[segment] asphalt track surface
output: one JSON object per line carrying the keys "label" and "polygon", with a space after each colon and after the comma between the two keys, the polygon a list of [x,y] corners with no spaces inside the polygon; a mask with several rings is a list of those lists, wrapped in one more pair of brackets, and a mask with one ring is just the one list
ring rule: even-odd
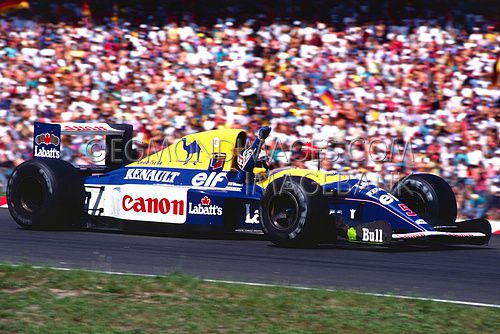
{"label": "asphalt track surface", "polygon": [[20,229],[10,216],[7,209],[0,211],[0,262],[21,263],[59,267],[151,274],[163,274],[179,272],[211,279],[294,285],[300,286],[351,289],[360,291],[456,300],[480,303],[500,304],[500,235],[493,236],[488,246],[447,247],[443,249],[413,248],[403,249],[367,248],[356,248],[341,246],[322,247],[318,249],[287,249],[275,247],[261,236],[241,237],[229,237],[214,239],[187,237],[167,237],[111,233],[71,231],[67,232],[33,231]]}

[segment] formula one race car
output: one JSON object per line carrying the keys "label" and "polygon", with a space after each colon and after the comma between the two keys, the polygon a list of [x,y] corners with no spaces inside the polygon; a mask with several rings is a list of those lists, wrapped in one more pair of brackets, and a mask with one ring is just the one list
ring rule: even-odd
{"label": "formula one race car", "polygon": [[[7,192],[9,211],[16,222],[24,228],[41,229],[66,229],[70,228],[115,229],[131,232],[161,233],[201,231],[264,233],[275,244],[293,247],[309,246],[324,243],[347,242],[386,245],[404,242],[486,244],[491,237],[491,226],[486,219],[478,219],[456,222],[457,204],[451,188],[441,177],[429,174],[413,174],[401,180],[388,192],[373,184],[333,173],[295,168],[268,169],[264,160],[258,158],[262,146],[271,129],[267,127],[261,128],[252,144],[248,147],[246,132],[239,130],[215,130],[188,135],[159,151],[139,159],[136,151],[132,149],[132,127],[126,124],[84,123],[65,123],[57,124],[35,123],[33,158],[18,166],[10,177]],[[104,135],[106,143],[106,164],[102,166],[75,166],[61,159],[61,134],[72,135]]]}

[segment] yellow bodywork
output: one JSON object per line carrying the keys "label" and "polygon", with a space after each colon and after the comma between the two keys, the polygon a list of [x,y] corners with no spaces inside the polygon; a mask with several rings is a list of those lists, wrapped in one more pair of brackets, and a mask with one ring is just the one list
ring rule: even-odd
{"label": "yellow bodywork", "polygon": [[272,174],[264,180],[258,183],[262,188],[266,188],[271,182],[284,177],[294,177],[307,178],[317,183],[321,186],[328,183],[339,182],[349,180],[349,176],[344,175],[334,174],[331,172],[313,170],[305,169],[293,168],[289,168]]}
{"label": "yellow bodywork", "polygon": [[[235,147],[238,137],[246,138],[245,133],[238,129],[222,129],[202,132],[188,135],[178,140],[166,148],[156,153],[150,155],[136,162],[129,164],[128,167],[136,167],[140,166],[170,168],[208,170],[215,157],[222,157],[223,168],[220,171],[229,171],[234,167],[233,162],[237,157],[240,148]],[[349,177],[322,171],[293,168],[289,168],[274,172],[267,173],[263,168],[255,168],[254,172],[265,178],[257,183],[261,187],[265,188],[274,180],[287,176],[304,177],[312,180],[321,185],[328,183],[337,182],[349,179]],[[245,145],[244,141],[241,145]]]}
{"label": "yellow bodywork", "polygon": [[212,159],[218,157],[223,159],[223,171],[230,171],[233,161],[237,155],[236,145],[237,139],[243,131],[236,129],[225,129],[223,130],[214,130],[188,135],[178,140],[166,148],[143,159],[128,165],[129,167],[140,166],[191,169],[207,170]]}

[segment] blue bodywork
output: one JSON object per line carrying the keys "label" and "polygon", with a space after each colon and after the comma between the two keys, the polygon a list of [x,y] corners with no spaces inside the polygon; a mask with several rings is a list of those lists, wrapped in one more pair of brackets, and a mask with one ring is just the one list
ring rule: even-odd
{"label": "blue bodywork", "polygon": [[[256,183],[242,184],[235,181],[239,178],[238,172],[213,171],[186,169],[137,166],[120,168],[102,175],[90,176],[85,179],[85,185],[123,185],[128,184],[149,185],[158,184],[167,185],[164,191],[172,191],[172,187],[188,188],[187,195],[188,210],[185,225],[204,225],[214,227],[226,227],[233,230],[249,230],[256,231],[262,229],[258,216],[260,200],[264,192],[263,188]],[[350,227],[375,221],[384,221],[389,223],[395,232],[402,233],[429,231],[435,231],[432,227],[408,208],[395,197],[373,184],[360,184],[359,179],[351,179],[347,181],[327,183],[321,188],[328,203],[328,212],[325,212],[325,220],[335,216],[340,216]],[[221,209],[223,214],[190,214],[189,205],[195,206],[206,196],[210,199],[210,205]]]}
{"label": "blue bodywork", "polygon": [[[389,223],[392,227],[393,231],[404,233],[427,231],[434,231],[434,229],[423,219],[402,203],[393,195],[373,184],[363,184],[357,179],[353,179],[345,182],[333,183],[325,185],[325,193],[334,193],[330,196],[329,205],[329,214],[339,214],[347,224],[354,226],[375,221],[384,221]],[[343,196],[334,196],[339,193]]]}
{"label": "blue bodywork", "polygon": [[[160,184],[169,186],[164,188],[166,192],[172,191],[172,187],[187,188],[187,216],[185,225],[204,225],[219,229],[223,227],[234,230],[261,230],[260,221],[254,217],[258,217],[259,203],[263,193],[263,189],[255,184],[242,185],[231,181],[237,178],[237,172],[209,171],[190,169],[162,168],[156,167],[152,168],[142,167],[124,167],[102,175],[90,176],[85,179],[85,185],[123,185],[128,184],[147,185]],[[210,202],[207,207],[221,208],[221,214],[192,214],[190,208],[197,205],[206,195]],[[130,177],[137,169],[145,174],[147,179]],[[156,174],[151,177],[151,173]]]}
{"label": "blue bodywork", "polygon": [[[297,217],[290,225],[296,229],[287,235],[294,239],[306,223],[311,224],[317,223],[312,219],[321,220],[315,227],[325,227],[335,234],[335,241],[342,240],[383,244],[396,240],[405,240],[431,238],[454,242],[480,244],[487,243],[491,234],[491,226],[486,219],[474,219],[463,222],[454,222],[454,215],[441,227],[441,217],[428,217],[429,221],[424,220],[392,194],[372,184],[358,180],[318,171],[318,175],[311,176],[315,171],[300,169],[279,169],[267,171],[265,160],[259,160],[260,149],[272,129],[264,126],[259,130],[252,144],[248,147],[246,134],[238,129],[215,130],[186,136],[168,147],[143,159],[133,158],[135,153],[131,146],[133,130],[131,125],[99,123],[66,123],[56,124],[36,123],[34,131],[34,159],[60,159],[61,134],[78,135],[106,135],[106,160],[104,166],[78,167],[81,175],[92,175],[84,177],[85,195],[83,227],[108,227],[108,220],[118,221],[119,228],[138,226],[137,221],[153,227],[164,226],[198,228],[204,230],[251,232],[270,232],[264,226],[279,215],[272,209],[261,210],[281,195],[273,191],[265,192],[267,187],[286,182],[273,182],[277,179],[290,177],[296,180],[304,177],[321,186],[315,191],[322,191],[321,196],[305,195],[306,190],[300,185],[297,191],[310,206],[303,205],[300,213],[304,218],[301,222]],[[424,194],[428,202],[440,204],[438,195],[433,196],[429,190]],[[262,213],[266,214],[264,224],[260,218]],[[320,215],[312,214],[309,207]],[[289,212],[289,207],[280,210]]]}

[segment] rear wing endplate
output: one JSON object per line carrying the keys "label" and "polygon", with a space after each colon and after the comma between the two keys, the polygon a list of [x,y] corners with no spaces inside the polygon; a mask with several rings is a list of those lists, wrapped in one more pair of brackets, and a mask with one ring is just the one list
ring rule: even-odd
{"label": "rear wing endplate", "polygon": [[72,122],[64,123],[49,123],[35,122],[34,128],[33,145],[33,158],[58,159],[61,157],[61,135],[81,136],[85,135],[96,136],[101,135],[105,136],[106,148],[105,165],[85,166],[87,169],[103,171],[103,169],[107,171],[121,167],[134,161],[132,146],[133,129],[132,125],[126,124],[92,123],[76,123]]}

